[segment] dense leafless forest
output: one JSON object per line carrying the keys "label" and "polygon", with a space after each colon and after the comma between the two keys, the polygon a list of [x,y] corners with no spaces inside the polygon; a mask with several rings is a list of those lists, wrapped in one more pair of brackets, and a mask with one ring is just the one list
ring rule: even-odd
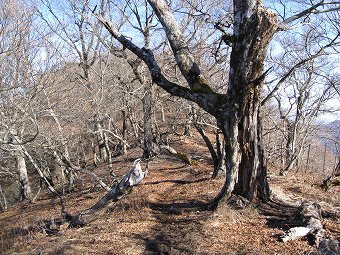
{"label": "dense leafless forest", "polygon": [[[0,253],[9,254],[335,254],[339,251],[339,160],[340,114],[339,85],[340,1],[284,0],[217,0],[144,0],[93,1],[89,0],[0,0],[0,221],[3,228],[0,232]],[[115,244],[109,245],[102,240],[115,239]],[[91,246],[85,246],[86,235]],[[59,246],[53,246],[50,242],[59,242]]]}

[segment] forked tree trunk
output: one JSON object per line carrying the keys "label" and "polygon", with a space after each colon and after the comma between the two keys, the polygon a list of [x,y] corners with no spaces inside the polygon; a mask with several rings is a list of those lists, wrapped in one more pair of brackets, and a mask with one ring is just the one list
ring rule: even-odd
{"label": "forked tree trunk", "polygon": [[232,50],[230,58],[229,87],[226,94],[215,93],[200,70],[191,53],[179,26],[166,1],[162,0],[148,0],[164,29],[178,66],[190,89],[181,86],[168,80],[163,74],[151,50],[139,47],[121,34],[113,24],[102,17],[96,16],[116,39],[140,58],[148,65],[153,81],[171,94],[185,98],[196,103],[206,111],[216,117],[219,127],[222,131],[225,138],[226,176],[225,184],[216,200],[222,199],[229,199],[232,193],[244,196],[250,200],[257,197],[265,201],[268,199],[268,184],[266,180],[266,171],[262,146],[260,111],[261,97],[263,89],[263,81],[266,74],[263,69],[268,46],[278,26],[278,19],[274,12],[264,8],[262,0],[234,0],[234,21],[233,28],[235,33],[231,36]]}
{"label": "forked tree trunk", "polygon": [[264,153],[262,142],[260,112],[260,102],[262,93],[263,81],[265,77],[263,68],[268,46],[277,27],[278,22],[275,14],[269,10],[265,9],[259,1],[234,1],[234,14],[235,18],[234,25],[233,46],[231,55],[229,87],[225,102],[221,101],[220,114],[217,118],[226,141],[226,163],[227,169],[226,182],[221,192],[217,198],[229,198],[232,193],[243,196],[251,201],[255,198],[259,198],[264,201],[267,201],[269,194],[269,188],[266,178],[266,168],[264,160]]}

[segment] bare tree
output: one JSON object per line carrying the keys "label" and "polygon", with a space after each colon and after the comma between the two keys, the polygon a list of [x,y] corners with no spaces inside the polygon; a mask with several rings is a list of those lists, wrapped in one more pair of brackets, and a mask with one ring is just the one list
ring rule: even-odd
{"label": "bare tree", "polygon": [[[46,23],[51,30],[65,43],[67,48],[74,52],[81,68],[81,72],[75,70],[78,76],[77,81],[88,90],[92,102],[93,120],[93,126],[99,151],[100,160],[106,163],[110,161],[111,152],[106,135],[103,129],[105,114],[103,103],[103,98],[95,95],[102,92],[102,86],[105,66],[99,60],[102,37],[101,29],[98,25],[98,22],[92,21],[91,26],[86,18],[89,11],[89,2],[69,1],[55,3],[43,0],[42,3],[46,10],[45,12],[41,11],[40,16]],[[106,7],[105,1],[101,1],[99,5],[98,11],[103,12]],[[100,71],[95,70],[95,64],[99,61]],[[47,11],[50,15],[43,14]],[[59,16],[61,12],[64,17]],[[98,75],[100,79],[96,79]]]}
{"label": "bare tree", "polygon": [[[289,14],[293,15],[291,8],[295,5],[300,5],[304,3],[289,3],[284,1],[274,2],[273,8],[282,7],[279,12],[280,16],[283,20],[280,24],[279,29],[286,31],[284,35],[277,34],[275,38],[275,47],[272,47],[270,56],[267,63],[272,66],[274,71],[271,74],[271,81],[267,83],[268,93],[262,102],[262,106],[273,98],[271,102],[273,107],[278,107],[279,117],[274,120],[277,131],[281,129],[281,134],[276,135],[282,136],[281,153],[282,165],[281,174],[285,174],[296,165],[301,158],[305,147],[305,142],[309,135],[314,132],[315,128],[314,123],[318,116],[328,111],[332,111],[337,110],[333,107],[328,107],[329,103],[336,94],[337,80],[334,70],[336,69],[336,60],[334,57],[337,53],[336,47],[339,45],[339,27],[334,20],[337,14],[327,12],[335,10],[334,8],[319,10],[314,9],[324,5],[323,1],[311,7],[314,10],[308,9],[289,18],[285,17]],[[312,16],[316,13],[327,13],[321,17],[323,18]],[[305,19],[298,22],[298,18],[302,15],[306,15]],[[289,24],[289,20],[295,20],[293,27]],[[293,30],[294,26],[298,29]]]}
{"label": "bare tree", "polygon": [[[231,37],[232,50],[230,58],[229,87],[225,94],[217,94],[212,88],[202,72],[190,51],[175,17],[166,2],[149,0],[148,3],[152,6],[164,30],[179,68],[190,88],[186,88],[167,79],[162,72],[153,52],[149,49],[139,47],[120,32],[114,24],[103,15],[96,15],[113,37],[147,64],[154,82],[173,95],[185,98],[196,103],[206,111],[216,117],[219,127],[223,132],[226,143],[226,161],[227,171],[225,184],[216,200],[223,198],[228,199],[234,193],[252,200],[257,197],[265,201],[269,198],[269,188],[266,179],[266,171],[261,132],[260,110],[263,82],[266,75],[263,69],[268,46],[279,27],[278,19],[274,12],[264,7],[262,1],[233,1],[233,33]],[[321,5],[317,5],[297,16],[302,17],[316,9]],[[297,19],[286,19],[285,24]]]}
{"label": "bare tree", "polygon": [[[20,1],[6,1],[1,3],[0,8],[0,12],[2,19],[0,30],[1,37],[0,42],[0,61],[1,65],[0,74],[0,136],[0,146],[1,150],[8,154],[10,158],[14,158],[18,174],[18,179],[21,199],[27,199],[31,202],[33,195],[28,175],[26,160],[24,153],[21,146],[34,140],[38,132],[33,111],[34,105],[33,99],[36,94],[36,85],[33,79],[35,72],[34,62],[38,51],[36,47],[39,42],[33,31],[34,17],[34,11],[30,6]],[[26,12],[22,7],[23,3],[26,7]]]}

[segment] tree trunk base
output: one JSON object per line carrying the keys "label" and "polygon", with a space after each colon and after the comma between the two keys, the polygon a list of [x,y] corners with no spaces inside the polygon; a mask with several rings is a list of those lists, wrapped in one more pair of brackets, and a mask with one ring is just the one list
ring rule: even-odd
{"label": "tree trunk base", "polygon": [[225,205],[237,210],[241,209],[245,209],[251,202],[247,199],[241,196],[237,195],[232,195],[228,198],[223,196],[222,198],[219,198],[219,194],[208,206],[208,209],[213,211],[218,210],[220,209],[218,208],[224,208]]}

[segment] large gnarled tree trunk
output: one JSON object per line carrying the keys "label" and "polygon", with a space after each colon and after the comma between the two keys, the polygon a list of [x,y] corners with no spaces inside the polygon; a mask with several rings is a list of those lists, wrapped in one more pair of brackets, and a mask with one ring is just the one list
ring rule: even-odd
{"label": "large gnarled tree trunk", "polygon": [[251,1],[234,1],[234,30],[230,65],[229,84],[229,88],[227,94],[227,102],[220,107],[224,110],[217,117],[226,140],[227,179],[225,192],[228,198],[233,192],[250,200],[258,197],[265,201],[268,199],[269,188],[266,179],[266,171],[264,159],[264,152],[262,146],[260,104],[264,75],[263,68],[268,46],[277,28],[278,21],[276,15],[272,12],[264,8],[259,1]]}
{"label": "large gnarled tree trunk", "polygon": [[248,0],[234,0],[234,33],[232,37],[232,49],[230,65],[229,84],[228,91],[224,94],[215,93],[204,76],[190,51],[177,22],[166,2],[162,0],[148,0],[164,29],[178,66],[190,89],[184,87],[170,81],[164,76],[151,50],[144,48],[140,48],[122,35],[112,23],[100,16],[96,15],[113,37],[147,64],[154,82],[171,94],[187,99],[198,104],[202,109],[215,116],[225,138],[226,166],[227,171],[225,184],[216,201],[222,198],[228,199],[232,193],[243,196],[250,200],[257,198],[267,201],[269,190],[266,175],[265,161],[262,146],[260,108],[263,82],[265,75],[263,68],[268,46],[278,26],[278,21],[276,15],[263,7],[262,1]]}

